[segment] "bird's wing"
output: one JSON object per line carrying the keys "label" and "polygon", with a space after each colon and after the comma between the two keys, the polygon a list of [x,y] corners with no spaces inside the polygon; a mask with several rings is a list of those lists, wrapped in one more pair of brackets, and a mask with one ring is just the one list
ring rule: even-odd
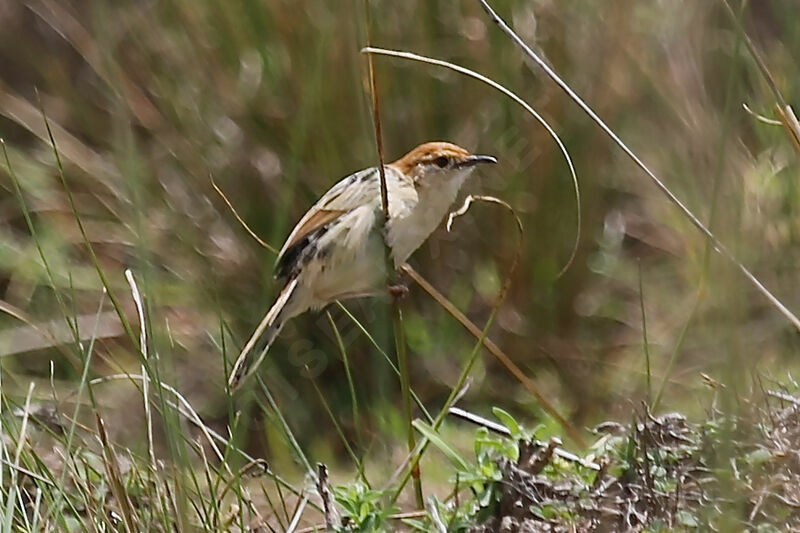
{"label": "bird's wing", "polygon": [[306,213],[306,214],[296,226],[284,245],[277,260],[280,261],[289,249],[296,245],[305,237],[311,233],[348,212],[348,210],[340,209],[321,209],[315,206]]}
{"label": "bird's wing", "polygon": [[280,252],[276,264],[276,277],[285,277],[291,272],[295,263],[308,243],[310,236],[313,232],[323,230],[327,224],[363,205],[370,202],[374,202],[379,190],[379,184],[377,178],[377,168],[369,168],[350,175],[339,181],[318,200],[301,219],[290,234]]}

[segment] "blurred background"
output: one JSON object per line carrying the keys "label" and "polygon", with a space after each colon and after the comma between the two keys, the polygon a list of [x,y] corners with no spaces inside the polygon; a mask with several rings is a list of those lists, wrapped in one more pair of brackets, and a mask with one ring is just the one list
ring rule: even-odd
{"label": "blurred background", "polygon": [[[161,379],[180,390],[210,425],[224,431],[233,405],[224,390],[226,370],[281,288],[271,279],[274,255],[250,238],[212,187],[212,176],[253,231],[277,248],[309,205],[343,175],[377,163],[367,88],[365,55],[368,17],[364,2],[312,0],[129,0],[123,1],[3,0],[0,4],[0,129],[36,233],[32,239],[5,160],[0,167],[0,344],[4,394],[23,398],[32,379],[40,401],[70,397],[81,374],[68,321],[85,342],[97,337],[89,377],[140,371],[136,345],[119,324],[71,211],[39,108],[47,113],[82,223],[115,297],[133,325],[138,322],[124,270],[131,268],[145,297],[151,348]],[[799,333],[723,259],[608,138],[491,24],[476,2],[371,1],[369,18],[373,45],[425,54],[468,66],[510,87],[545,116],[570,150],[582,189],[582,240],[572,268],[557,279],[576,239],[576,206],[567,166],[547,132],[514,103],[475,80],[429,65],[376,56],[385,150],[391,161],[425,140],[448,140],[502,161],[476,172],[466,192],[495,195],[513,205],[525,227],[523,259],[489,336],[529,375],[564,415],[580,429],[610,418],[626,420],[649,394],[645,352],[650,355],[652,395],[667,376],[662,409],[701,414],[722,390],[734,399],[763,380],[787,380],[798,366]],[[782,127],[760,121],[742,107],[774,119],[773,97],[720,2],[679,1],[505,0],[494,6],[755,274],[794,312],[800,312],[798,285],[798,158]],[[366,448],[373,457],[403,449],[402,428],[398,379],[374,345],[338,306],[330,306],[329,313],[309,313],[286,326],[261,373],[297,437],[313,457],[335,462],[344,452],[315,385],[348,436],[354,439],[355,425],[344,365],[331,322],[336,324],[350,359]],[[478,204],[447,233],[442,227],[409,262],[480,326],[486,322],[518,243],[512,218],[500,208]],[[410,296],[403,301],[413,389],[434,413],[454,383],[475,339],[410,280]],[[800,88],[800,31],[795,0],[751,1],[741,17],[788,102],[796,104]],[[507,370],[484,353],[461,406],[485,415],[499,405],[530,425],[541,422],[561,433]],[[130,447],[144,446],[140,393],[128,382],[111,382],[95,388],[116,438]],[[257,393],[240,400],[246,448],[279,464],[289,451]],[[394,357],[388,301],[379,299],[344,303],[382,349]]]}

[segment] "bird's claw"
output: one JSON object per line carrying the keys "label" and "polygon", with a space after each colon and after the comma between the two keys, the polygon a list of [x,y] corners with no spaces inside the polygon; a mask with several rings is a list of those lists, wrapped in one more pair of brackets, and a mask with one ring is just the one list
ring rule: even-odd
{"label": "bird's claw", "polygon": [[391,296],[396,299],[404,298],[408,295],[409,291],[408,286],[401,284],[396,284],[388,286],[388,291]]}

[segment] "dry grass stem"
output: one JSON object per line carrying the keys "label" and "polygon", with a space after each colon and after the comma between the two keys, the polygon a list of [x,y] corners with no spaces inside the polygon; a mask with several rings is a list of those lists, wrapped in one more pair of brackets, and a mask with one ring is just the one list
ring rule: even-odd
{"label": "dry grass stem", "polygon": [[576,211],[576,235],[569,258],[557,275],[556,279],[560,278],[571,266],[577,254],[581,239],[581,231],[582,221],[580,188],[574,166],[568,151],[558,135],[545,119],[530,105],[507,88],[495,81],[470,69],[453,63],[403,51],[391,50],[369,46],[361,50],[370,56],[375,54],[401,58],[444,67],[473,78],[484,83],[497,90],[521,106],[541,124],[557,145],[567,164],[570,174],[575,195]]}
{"label": "dry grass stem", "polygon": [[571,87],[514,32],[506,23],[491,7],[486,0],[478,0],[491,19],[500,27],[524,53],[528,57],[534,61],[624,152],[647,176],[667,198],[713,245],[715,249],[735,265],[738,269],[763,296],[788,320],[800,331],[800,319],[774,295],[764,286],[762,282],[729,251],[705,225],[623,141]]}

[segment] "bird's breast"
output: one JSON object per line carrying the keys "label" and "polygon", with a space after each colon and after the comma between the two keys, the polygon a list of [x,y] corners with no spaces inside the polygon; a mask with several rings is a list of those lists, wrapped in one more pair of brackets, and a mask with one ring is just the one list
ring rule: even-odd
{"label": "bird's breast", "polygon": [[389,240],[396,268],[404,263],[415,250],[420,247],[437,227],[448,212],[469,172],[465,171],[462,175],[453,176],[445,182],[434,185],[420,186],[416,189],[416,201],[403,212],[393,213],[389,228]]}

